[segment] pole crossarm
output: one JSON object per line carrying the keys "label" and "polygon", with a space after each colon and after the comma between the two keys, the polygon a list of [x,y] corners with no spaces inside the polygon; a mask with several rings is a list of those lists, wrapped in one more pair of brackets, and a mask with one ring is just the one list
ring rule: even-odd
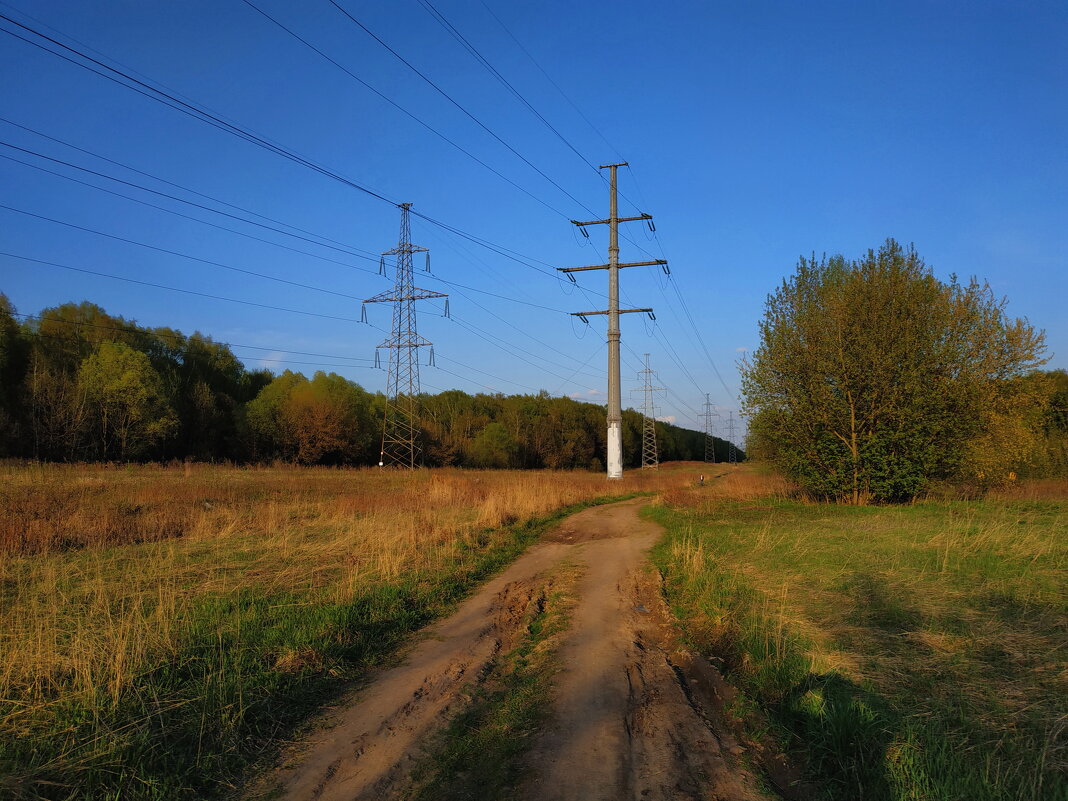
{"label": "pole crossarm", "polygon": [[[585,226],[599,224],[608,224],[612,222],[612,218],[590,221],[583,221],[571,220],[572,224],[580,227]],[[625,222],[636,221],[653,220],[652,215],[646,214],[642,214],[638,216],[622,218],[623,217],[615,218],[615,222]]]}
{"label": "pole crossarm", "polygon": [[[645,266],[661,266],[666,268],[668,261],[659,259],[655,260],[627,263],[621,263],[615,266],[619,268]],[[561,268],[556,268],[559,272],[569,273],[594,270],[608,269],[612,266],[608,264],[590,266]]]}
{"label": "pole crossarm", "polygon": [[[571,313],[571,316],[575,316],[582,317],[596,315],[606,315],[611,313],[610,309],[601,311],[591,311]],[[634,309],[620,309],[615,312],[619,314],[630,313],[647,313],[652,314],[654,310],[651,308],[636,308]]]}
{"label": "pole crossarm", "polygon": [[399,293],[395,290],[387,290],[362,301],[362,303],[396,302],[397,301],[410,301],[435,298],[443,298],[449,295],[428,290],[413,288],[413,291],[409,293]]}

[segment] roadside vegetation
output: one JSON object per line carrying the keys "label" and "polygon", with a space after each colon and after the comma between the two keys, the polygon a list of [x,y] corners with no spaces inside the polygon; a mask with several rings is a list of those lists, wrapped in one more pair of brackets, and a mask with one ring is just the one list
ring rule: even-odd
{"label": "roadside vegetation", "polygon": [[768,731],[805,767],[808,794],[824,799],[918,801],[1065,801],[1068,787],[1068,480],[1025,483],[978,500],[925,500],[897,506],[832,505],[807,501],[784,479],[746,467],[708,487],[669,492],[651,514],[668,529],[653,558],[665,575],[665,591],[690,645],[712,659],[741,692],[731,710],[755,732]]}
{"label": "roadside vegetation", "polygon": [[315,468],[238,469],[222,467],[11,465],[0,468],[0,502],[4,509],[0,578],[0,796],[18,798],[199,799],[237,783],[243,767],[264,756],[315,709],[392,656],[410,633],[451,610],[476,584],[514,558],[553,520],[584,505],[681,482],[677,474],[632,473],[608,488],[602,475],[583,472],[358,471]]}
{"label": "roadside vegetation", "polygon": [[800,260],[794,273],[768,298],[760,329],[760,346],[741,364],[742,390],[754,456],[770,460],[814,497],[852,504],[906,502],[926,492],[935,482],[950,481],[979,493],[1023,475],[1068,477],[1067,377],[1063,371],[1042,372],[1045,335],[1024,319],[1008,317],[1006,300],[995,297],[990,287],[978,280],[940,282],[914,249],[891,240],[855,260],[840,255]]}

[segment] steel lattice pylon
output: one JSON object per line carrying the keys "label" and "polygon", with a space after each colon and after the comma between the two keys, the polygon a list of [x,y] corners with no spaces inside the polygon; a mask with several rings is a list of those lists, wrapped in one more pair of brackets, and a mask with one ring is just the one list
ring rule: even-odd
{"label": "steel lattice pylon", "polygon": [[737,461],[737,453],[734,441],[735,435],[735,425],[733,415],[733,411],[729,412],[728,433],[728,442],[729,446],[728,455],[728,460],[730,464],[735,464]]}
{"label": "steel lattice pylon", "polygon": [[654,392],[665,391],[660,387],[654,387],[652,382],[655,373],[649,366],[649,354],[645,354],[645,368],[638,373],[644,383],[638,391],[643,392],[643,405],[642,409],[643,419],[642,464],[643,469],[649,468],[653,469],[658,468],[658,453],[655,426]]}
{"label": "steel lattice pylon", "polygon": [[364,303],[393,302],[392,330],[389,337],[376,347],[389,350],[388,376],[380,464],[412,469],[420,465],[422,452],[419,441],[418,397],[420,388],[418,348],[433,344],[417,334],[415,300],[448,297],[444,294],[416,288],[414,284],[412,254],[418,252],[428,252],[427,248],[412,245],[410,240],[409,203],[399,205],[401,212],[400,236],[397,247],[385,252],[383,256],[397,256],[394,289],[369,297]]}
{"label": "steel lattice pylon", "polygon": [[708,463],[716,463],[715,453],[714,430],[712,418],[720,415],[713,410],[713,404],[711,403],[709,393],[706,394],[704,417],[705,450],[704,461]]}

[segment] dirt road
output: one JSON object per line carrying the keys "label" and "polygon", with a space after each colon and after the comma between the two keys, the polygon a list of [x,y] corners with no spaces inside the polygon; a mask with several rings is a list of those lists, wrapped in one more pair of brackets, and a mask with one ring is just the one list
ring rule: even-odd
{"label": "dirt road", "polygon": [[467,601],[451,617],[431,627],[401,665],[384,672],[270,780],[279,797],[296,801],[406,798],[410,772],[428,735],[442,727],[500,653],[519,637],[524,611],[542,575],[566,558],[584,568],[570,627],[560,646],[551,722],[533,743],[527,756],[528,778],[521,795],[529,801],[715,799],[764,799],[753,776],[739,765],[741,749],[715,715],[717,675],[676,648],[655,576],[647,567],[645,554],[660,533],[656,525],[638,517],[641,500],[588,509],[571,517]]}

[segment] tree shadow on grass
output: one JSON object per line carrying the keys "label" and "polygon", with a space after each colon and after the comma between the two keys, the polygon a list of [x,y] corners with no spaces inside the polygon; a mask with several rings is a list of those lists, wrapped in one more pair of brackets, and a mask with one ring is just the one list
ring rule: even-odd
{"label": "tree shadow on grass", "polygon": [[811,674],[782,698],[773,713],[789,730],[806,754],[807,772],[815,784],[823,789],[822,797],[855,801],[877,801],[892,797],[886,770],[887,749],[897,726],[897,717],[883,699],[835,672]]}

